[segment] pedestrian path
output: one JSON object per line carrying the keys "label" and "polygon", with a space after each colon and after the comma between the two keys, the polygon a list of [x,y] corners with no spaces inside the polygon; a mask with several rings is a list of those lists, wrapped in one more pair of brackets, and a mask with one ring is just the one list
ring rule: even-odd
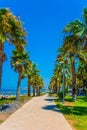
{"label": "pedestrian path", "polygon": [[58,110],[52,98],[48,97],[48,95],[43,96],[37,97],[36,97],[32,99],[25,104],[19,109],[8,118],[5,122],[0,125],[0,130],[72,130],[72,129],[68,123],[65,119],[61,112]]}

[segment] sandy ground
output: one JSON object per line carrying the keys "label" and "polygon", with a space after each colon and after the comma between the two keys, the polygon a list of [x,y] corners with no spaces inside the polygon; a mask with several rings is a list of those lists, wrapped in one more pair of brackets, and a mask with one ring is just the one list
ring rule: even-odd
{"label": "sandy ground", "polygon": [[61,113],[57,108],[53,100],[54,99],[52,99],[46,95],[45,96],[37,97],[34,98],[29,101],[25,104],[19,109],[8,118],[5,122],[0,125],[0,130],[72,130],[72,129]]}

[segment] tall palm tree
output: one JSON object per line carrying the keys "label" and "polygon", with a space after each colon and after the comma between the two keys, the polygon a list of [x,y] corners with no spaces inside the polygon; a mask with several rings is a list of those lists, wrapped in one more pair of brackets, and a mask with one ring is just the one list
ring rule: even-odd
{"label": "tall palm tree", "polygon": [[18,82],[17,87],[16,100],[19,100],[20,96],[20,87],[21,81],[24,76],[24,73],[26,73],[28,66],[29,68],[29,64],[28,60],[29,58],[28,53],[27,53],[24,51],[18,52],[20,51],[14,50],[16,51],[12,51],[13,54],[11,58],[11,66],[14,68],[14,72],[15,70],[18,74]]}
{"label": "tall palm tree", "polygon": [[0,51],[1,49],[0,54],[0,89],[1,91],[2,79],[2,74],[3,64],[6,59],[6,56],[4,52],[3,51],[3,46],[4,45],[0,44]]}
{"label": "tall palm tree", "polygon": [[10,11],[9,9],[0,9],[0,89],[1,89],[2,73],[3,64],[6,58],[6,55],[4,51],[4,43],[8,42],[15,45],[16,48],[22,48],[22,45],[25,45],[26,41],[25,43],[25,38],[26,34],[23,28],[22,29],[22,24],[19,18],[15,17]]}
{"label": "tall palm tree", "polygon": [[84,64],[83,60],[82,62],[81,60],[78,66],[77,73],[77,79],[79,82],[79,86],[85,88],[87,87],[87,64]]}
{"label": "tall palm tree", "polygon": [[40,90],[43,86],[44,88],[44,83],[42,78],[39,73],[38,76],[37,74],[35,78],[36,86],[36,92],[37,96],[40,96]]}
{"label": "tall palm tree", "polygon": [[40,71],[37,69],[37,65],[33,63],[32,68],[32,82],[33,92],[33,96],[35,96],[35,89],[37,84],[36,83],[36,76],[38,75]]}
{"label": "tall palm tree", "polygon": [[75,40],[76,40],[74,36],[66,36],[64,40],[64,43],[62,49],[63,49],[63,53],[62,56],[64,59],[68,56],[70,59],[71,63],[71,67],[72,81],[72,96],[74,102],[76,99],[76,75],[75,62],[75,58],[77,50],[78,49],[74,46]]}
{"label": "tall palm tree", "polygon": [[55,65],[54,74],[53,72],[55,79],[54,77],[56,84],[56,92],[60,91],[61,84],[62,76],[62,67],[59,63],[58,65],[58,61]]}
{"label": "tall palm tree", "polygon": [[[59,78],[59,75],[55,75],[55,73],[54,73],[50,80],[50,86],[52,91],[57,93],[58,89],[57,87],[61,86],[60,83],[62,81],[58,80],[60,81],[56,80]],[[59,84],[59,86],[56,85]],[[60,88],[59,87],[59,89],[60,89]]]}
{"label": "tall palm tree", "polygon": [[78,51],[81,47],[82,43],[83,40],[78,36],[80,35],[77,35],[77,32],[82,30],[77,29],[83,26],[82,25],[77,19],[76,21],[72,22],[65,27],[64,32],[67,34],[64,39],[64,43],[62,48],[64,53],[64,55],[68,55],[69,56],[71,60],[71,64],[72,78],[72,91],[73,101],[77,100],[76,99],[76,94],[77,96],[76,91],[76,77],[75,62],[76,56],[78,55]]}
{"label": "tall palm tree", "polygon": [[33,74],[32,68],[33,64],[31,60],[30,62],[30,66],[27,70],[28,83],[28,96],[32,95],[31,94],[31,90],[32,80],[32,72]]}

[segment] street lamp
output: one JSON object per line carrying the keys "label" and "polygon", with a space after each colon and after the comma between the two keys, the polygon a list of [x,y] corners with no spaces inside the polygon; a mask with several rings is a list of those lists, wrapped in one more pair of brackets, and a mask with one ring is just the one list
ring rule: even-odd
{"label": "street lamp", "polygon": [[63,66],[62,68],[64,69],[62,69],[63,73],[62,86],[62,103],[64,103],[64,89],[65,79],[64,68],[64,62],[60,62],[61,66],[62,64]]}
{"label": "street lamp", "polygon": [[62,101],[64,104],[64,85],[65,79],[64,68],[63,69],[63,78],[62,89],[63,97]]}

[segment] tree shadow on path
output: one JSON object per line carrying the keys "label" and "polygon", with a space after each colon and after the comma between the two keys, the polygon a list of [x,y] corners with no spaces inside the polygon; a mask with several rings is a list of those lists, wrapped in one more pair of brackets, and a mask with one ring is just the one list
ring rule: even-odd
{"label": "tree shadow on path", "polygon": [[56,105],[47,105],[43,107],[42,108],[42,109],[47,110],[55,111],[56,112],[60,112],[57,107]]}
{"label": "tree shadow on path", "polygon": [[[43,107],[42,108],[42,109],[47,110],[58,112],[60,112],[57,106],[58,105],[47,105]],[[56,100],[56,98],[52,98],[48,97],[49,98],[43,99],[48,102],[54,102],[52,101]]]}

